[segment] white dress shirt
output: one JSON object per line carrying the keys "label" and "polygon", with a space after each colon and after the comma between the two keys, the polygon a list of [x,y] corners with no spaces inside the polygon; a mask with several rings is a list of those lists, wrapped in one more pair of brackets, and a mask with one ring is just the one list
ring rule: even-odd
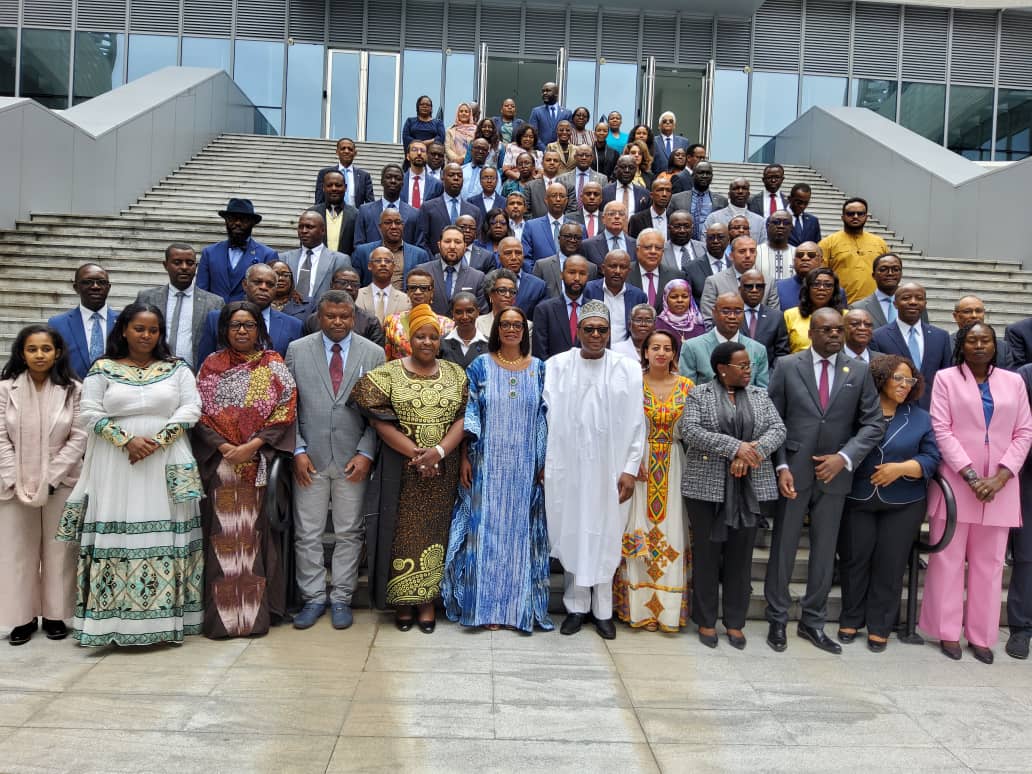
{"label": "white dress shirt", "polygon": [[613,294],[603,280],[603,300],[610,314],[610,332],[612,341],[619,341],[626,338],[627,332],[624,297],[626,293],[626,283],[618,294]]}
{"label": "white dress shirt", "polygon": [[865,362],[869,364],[871,359],[869,348],[866,348],[862,354],[858,354],[851,350],[848,346],[844,346],[843,349],[844,354],[851,358]]}
{"label": "white dress shirt", "polygon": [[462,338],[455,327],[443,338],[446,340],[453,340],[458,342],[464,356],[467,354],[471,346],[478,342],[488,343],[489,339],[482,332],[479,327],[476,326],[474,336],[468,344]]}
{"label": "white dress shirt", "polygon": [[[80,304],[79,309],[86,337],[87,347],[89,344],[92,322],[91,318],[95,311],[88,309]],[[95,312],[101,315],[101,331],[102,331],[106,349],[106,343],[108,331],[107,324],[108,316],[110,313],[110,307],[106,304]]]}
{"label": "white dress shirt", "polygon": [[191,284],[187,289],[180,291],[170,284],[165,312],[166,326],[166,336],[168,341],[172,341],[173,333],[171,327],[177,302],[177,293],[182,292],[183,296],[178,328],[175,334],[176,345],[173,354],[191,364],[193,359],[193,329],[192,325],[195,282]]}
{"label": "white dress shirt", "polygon": [[525,221],[521,221],[517,223],[509,219],[509,224],[510,230],[515,238],[518,240],[522,240],[522,236],[524,228]]}
{"label": "white dress shirt", "polygon": [[667,239],[667,218],[665,211],[662,213],[658,213],[653,206],[651,212],[652,227],[660,232],[665,240]]}
{"label": "white dress shirt", "polygon": [[621,203],[625,203],[625,190],[626,192],[627,218],[629,219],[632,215],[636,213],[635,204],[635,195],[633,183],[626,186],[617,183],[614,193],[614,201]]}
{"label": "white dress shirt", "polygon": [[293,278],[296,286],[300,278],[300,274],[306,258],[308,249],[310,249],[312,254],[311,259],[311,268],[309,278],[309,286],[307,295],[302,294],[306,299],[311,297],[311,292],[314,288],[319,261],[325,245],[321,243],[312,248],[305,248],[302,244],[300,251],[298,262],[297,275]]}
{"label": "white dress shirt", "polygon": [[410,170],[408,182],[407,198],[410,203],[412,202],[412,195],[414,182],[417,178],[419,180],[420,200],[420,205],[426,200],[427,176],[426,171],[421,174],[416,174]]}

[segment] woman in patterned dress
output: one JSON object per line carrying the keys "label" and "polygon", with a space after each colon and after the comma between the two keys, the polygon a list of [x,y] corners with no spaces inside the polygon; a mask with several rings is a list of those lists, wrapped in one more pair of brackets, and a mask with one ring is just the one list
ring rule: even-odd
{"label": "woman in patterned dress", "polygon": [[672,332],[656,330],[645,339],[641,355],[644,371],[644,405],[648,426],[649,452],[641,467],[624,536],[623,555],[614,582],[614,611],[619,618],[635,628],[675,632],[687,623],[690,591],[689,577],[691,557],[680,487],[683,455],[676,427],[694,382],[677,374],[679,342]]}
{"label": "woman in patterned dress", "polygon": [[269,464],[276,451],[293,452],[297,396],[295,383],[282,358],[273,350],[261,312],[249,301],[228,303],[220,313],[218,327],[219,350],[207,357],[198,373],[198,388],[202,402],[202,416],[193,434],[194,448],[208,496],[202,505],[206,551],[204,635],[213,638],[267,634],[271,622],[285,613],[286,581],[277,541],[270,538],[270,527],[263,510]]}
{"label": "woman in patterned dress", "polygon": [[435,631],[435,601],[440,597],[448,535],[458,482],[459,456],[456,452],[463,438],[463,424],[468,388],[464,370],[456,364],[438,359],[442,329],[438,317],[427,304],[420,304],[408,312],[412,354],[390,362],[364,375],[352,390],[351,401],[365,414],[383,442],[372,485],[367,494],[371,516],[367,529],[367,543],[370,560],[370,586],[373,604],[379,608],[396,608],[396,626],[402,631],[409,631],[415,622],[425,634]]}
{"label": "woman in patterned dress", "polygon": [[[411,309],[403,312],[389,315],[383,321],[386,360],[390,361],[411,355],[411,348],[409,339],[410,331],[409,324]],[[405,277],[406,291],[412,307],[431,304],[434,293],[434,281],[432,275],[424,269],[418,267],[411,270]],[[453,321],[446,317],[438,315],[438,319],[442,336],[448,335],[454,327]]]}
{"label": "woman in patterned dress", "polygon": [[202,495],[197,468],[185,431],[200,417],[200,399],[188,364],[172,355],[165,340],[165,322],[160,308],[135,302],[123,310],[108,337],[106,355],[94,362],[83,384],[80,418],[90,435],[81,476],[66,505],[57,539],[80,542],[73,636],[82,646],[147,645],[162,642],[180,643],[185,635],[200,634],[202,613],[203,551],[198,501]]}

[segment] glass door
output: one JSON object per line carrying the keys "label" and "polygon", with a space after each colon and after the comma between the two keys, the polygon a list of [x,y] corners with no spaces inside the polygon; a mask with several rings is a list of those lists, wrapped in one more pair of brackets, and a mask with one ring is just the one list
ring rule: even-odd
{"label": "glass door", "polygon": [[675,133],[693,142],[701,142],[706,133],[704,123],[706,88],[705,72],[685,69],[657,66],[654,57],[650,57],[642,64],[641,105],[642,120],[657,128],[659,116],[666,111],[674,112],[677,120]]}
{"label": "glass door", "polygon": [[332,139],[350,136],[357,141],[393,143],[398,142],[398,104],[400,84],[399,71],[399,53],[352,51],[330,49],[328,53],[327,102],[325,136]]}
{"label": "glass door", "polygon": [[[556,82],[562,90],[559,67],[565,63],[565,55],[562,49],[555,60],[490,54],[487,44],[481,44],[479,55],[478,72],[479,82],[478,89],[483,117],[498,115],[502,101],[507,98],[515,99],[517,107],[517,115],[526,120],[535,106],[541,104],[541,86],[547,82]],[[560,91],[560,101],[562,104],[562,91]]]}

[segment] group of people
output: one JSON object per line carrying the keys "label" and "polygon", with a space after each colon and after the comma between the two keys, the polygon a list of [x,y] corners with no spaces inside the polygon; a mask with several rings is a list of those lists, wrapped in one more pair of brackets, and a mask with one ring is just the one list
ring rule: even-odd
{"label": "group of people", "polygon": [[[992,662],[1006,550],[1013,536],[1008,654],[1026,658],[1032,627],[1032,550],[1020,514],[1032,491],[1021,475],[1031,442],[1032,322],[1015,324],[999,342],[978,297],[958,299],[953,335],[927,323],[925,288],[903,279],[903,260],[865,228],[868,202],[852,197],[842,207],[843,230],[822,239],[804,183],[783,192],[784,168],[770,164],[754,197],[746,179],[732,180],[726,199],[713,191],[705,149],[678,136],[673,114],[621,136],[619,114],[588,130],[588,110],[559,107],[551,83],[527,122],[506,99],[497,118],[480,120],[468,103],[446,129],[425,96],[405,125],[406,163],[383,168],[378,199],[349,139],[337,143],[339,164],[319,170],[316,203],[297,218],[298,247],[279,254],[251,236],[262,217],[248,199],[233,198],[222,212],[228,238],[201,251],[175,242],[164,253],[168,284],[146,290],[120,313],[106,305],[111,281],[103,267],[85,263],[74,276],[79,306],[20,333],[0,380],[0,509],[8,553],[0,621],[21,645],[41,626],[50,638],[71,635],[83,645],[177,643],[191,633],[223,638],[260,634],[287,617],[304,630],[328,612],[334,628],[349,627],[364,545],[372,605],[394,611],[397,628],[434,631],[438,609],[465,626],[550,631],[549,576],[553,558],[564,571],[562,634],[573,635],[590,619],[602,638],[616,637],[615,617],[635,628],[676,632],[692,621],[703,644],[716,648],[721,621],[731,647],[744,648],[756,534],[773,529],[764,589],[769,647],[785,650],[792,578],[804,524],[811,539],[798,635],[831,654],[866,630],[867,647],[881,653],[897,623],[902,580],[913,542],[927,513],[933,538],[945,530],[947,507],[935,477],[953,489],[958,525],[947,549],[930,557],[919,626],[958,659],[962,632],[977,659]],[[282,470],[290,469],[293,540],[284,553],[275,518]],[[835,640],[824,631],[836,562],[842,581],[842,611]],[[328,517],[334,543],[328,576],[322,547]],[[300,593],[301,609],[287,611],[289,583]]]}

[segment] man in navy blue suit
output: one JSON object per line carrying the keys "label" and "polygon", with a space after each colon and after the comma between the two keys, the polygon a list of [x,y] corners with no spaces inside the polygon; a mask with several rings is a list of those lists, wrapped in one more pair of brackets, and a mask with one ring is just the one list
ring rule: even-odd
{"label": "man in navy blue suit", "polygon": [[359,275],[363,287],[372,282],[372,275],[369,269],[369,259],[374,249],[382,245],[390,250],[397,262],[399,253],[402,258],[400,280],[396,287],[401,291],[404,287],[404,278],[412,268],[419,264],[429,262],[432,256],[424,249],[404,239],[404,227],[401,214],[396,210],[388,209],[381,212],[379,226],[379,239],[357,246],[351,257],[352,266]]}
{"label": "man in navy blue suit", "polygon": [[73,371],[81,380],[85,377],[93,361],[104,354],[106,341],[119,313],[106,305],[110,287],[108,272],[95,263],[87,263],[80,266],[75,273],[72,285],[81,300],[78,306],[50,318],[47,323],[63,337]]}
{"label": "man in navy blue suit", "polygon": [[578,319],[577,312],[584,303],[583,292],[588,280],[591,263],[581,256],[574,254],[566,257],[561,274],[563,293],[555,297],[544,300],[536,307],[533,320],[532,349],[534,356],[543,360],[579,345],[576,333]]}
{"label": "man in navy blue suit", "polygon": [[409,171],[404,174],[403,183],[401,191],[401,199],[417,210],[427,201],[442,195],[443,187],[441,180],[427,171],[428,150],[426,143],[415,139],[410,145],[406,157],[409,164]]}
{"label": "man in navy blue suit", "polygon": [[381,183],[383,194],[381,198],[364,204],[359,208],[354,230],[354,246],[380,239],[379,226],[381,213],[386,209],[395,209],[400,213],[404,226],[404,241],[414,244],[419,243],[419,211],[405,202],[402,196],[404,172],[398,164],[388,164],[383,167],[381,174]]}
{"label": "man in navy blue suit", "polygon": [[[281,356],[285,356],[286,350],[290,343],[301,336],[303,325],[301,320],[271,308],[271,303],[275,293],[277,278],[272,268],[266,265],[256,264],[248,269],[243,283],[247,301],[256,305],[263,316],[273,347]],[[213,311],[208,314],[198,347],[198,362],[203,363],[204,359],[219,348],[217,332],[220,311]]]}
{"label": "man in navy blue suit", "polygon": [[539,303],[547,298],[547,287],[545,281],[524,270],[524,256],[521,242],[513,237],[504,237],[499,244],[499,261],[502,267],[511,271],[517,276],[517,294],[513,303],[525,312],[528,318],[533,319],[534,312]]}
{"label": "man in navy blue suit", "polygon": [[558,104],[558,86],[553,82],[547,82],[541,87],[543,105],[534,107],[529,120],[529,124],[534,127],[537,138],[537,148],[543,151],[549,143],[556,142],[557,138],[556,130],[559,121],[572,119],[572,112]]}
{"label": "man in navy blue suit", "polygon": [[819,221],[817,217],[805,212],[810,202],[811,196],[811,187],[805,183],[797,183],[791,188],[788,200],[788,208],[794,219],[793,227],[788,240],[790,245],[796,246],[805,242],[820,243],[822,236]]}
{"label": "man in navy blue suit", "polygon": [[245,298],[241,283],[250,265],[261,263],[269,263],[277,259],[277,251],[251,238],[253,228],[262,221],[262,216],[255,211],[252,203],[249,199],[231,198],[226,208],[217,214],[224,219],[228,239],[203,249],[196,277],[196,287],[222,297],[226,303]]}
{"label": "man in navy blue suit", "polygon": [[442,196],[424,202],[420,210],[420,230],[422,237],[422,246],[427,252],[434,253],[440,241],[441,234],[445,226],[454,224],[459,215],[466,214],[473,216],[479,228],[482,222],[482,214],[480,210],[462,198],[463,178],[462,166],[453,162],[446,164],[443,173],[444,192]]}
{"label": "man in navy blue suit", "polygon": [[658,121],[659,131],[654,138],[652,173],[657,174],[668,170],[670,157],[673,151],[679,148],[688,149],[689,143],[687,139],[675,134],[676,128],[676,115],[671,111],[665,111],[660,116]]}
{"label": "man in navy blue suit", "polygon": [[918,368],[924,378],[926,385],[925,391],[919,403],[925,410],[929,408],[932,389],[937,371],[952,366],[949,334],[944,330],[921,321],[927,305],[925,288],[918,283],[909,282],[900,285],[894,295],[894,302],[897,312],[897,320],[875,330],[872,339],[871,348],[885,354],[892,354],[910,358]]}
{"label": "man in navy blue suit", "polygon": [[535,261],[557,254],[558,250],[557,231],[566,223],[581,223],[578,213],[567,213],[568,195],[566,186],[555,181],[547,187],[545,196],[546,214],[525,222],[521,241],[525,258],[525,268],[532,273]]}
{"label": "man in navy blue suit", "polygon": [[344,174],[346,187],[346,203],[356,208],[374,199],[374,193],[371,178],[368,172],[353,164],[357,151],[354,141],[349,138],[342,138],[337,142],[336,151],[338,158],[338,164],[320,169],[317,177],[314,204],[320,204],[323,200],[323,193],[322,178],[327,171],[336,170]]}
{"label": "man in navy blue suit", "polygon": [[645,292],[627,283],[631,267],[631,258],[625,250],[613,250],[606,255],[601,267],[603,277],[587,283],[584,293],[584,301],[601,300],[610,312],[612,336],[610,341],[621,341],[629,336],[629,326],[632,308],[639,304],[647,304],[648,300]]}

